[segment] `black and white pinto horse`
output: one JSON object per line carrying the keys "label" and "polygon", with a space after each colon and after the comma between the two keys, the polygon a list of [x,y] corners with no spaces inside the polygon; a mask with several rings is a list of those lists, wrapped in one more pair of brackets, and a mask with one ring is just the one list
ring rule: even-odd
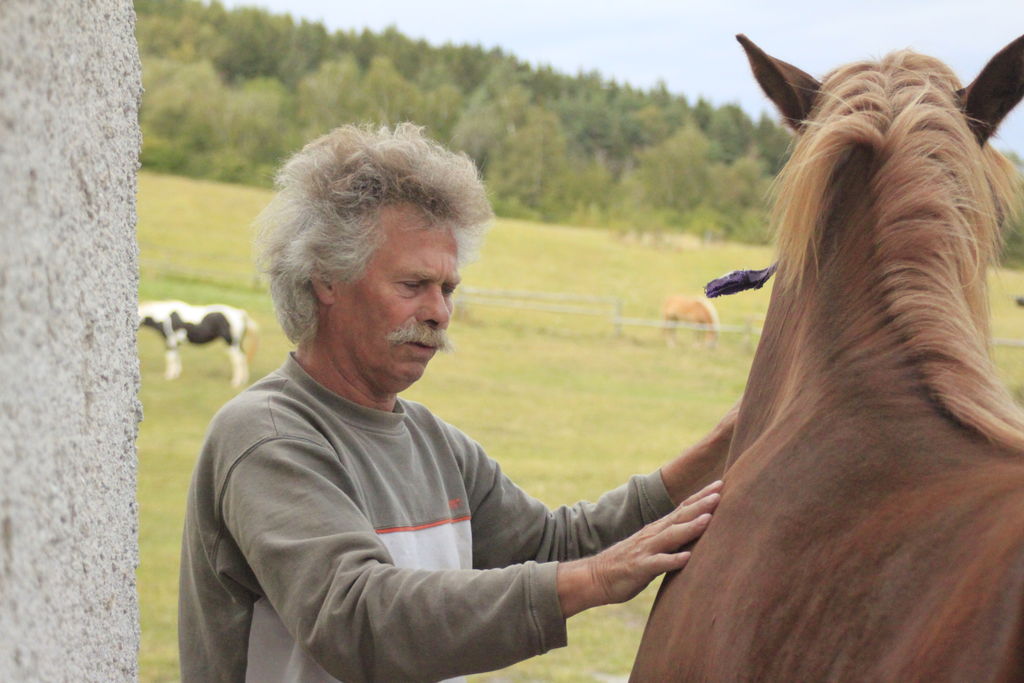
{"label": "black and white pinto horse", "polygon": [[[149,327],[158,331],[165,341],[166,361],[165,378],[169,380],[179,377],[181,372],[181,364],[178,348],[180,343],[205,344],[220,338],[228,343],[228,352],[232,367],[232,386],[238,387],[248,382],[249,372],[248,368],[256,349],[258,338],[258,326],[244,310],[224,305],[195,306],[179,301],[152,301],[139,303],[139,325]],[[248,353],[243,352],[243,341]]]}

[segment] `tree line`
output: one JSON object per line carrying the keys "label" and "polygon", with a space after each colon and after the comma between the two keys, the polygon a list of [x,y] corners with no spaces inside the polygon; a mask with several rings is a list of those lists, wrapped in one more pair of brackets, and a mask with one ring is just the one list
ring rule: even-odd
{"label": "tree line", "polygon": [[[754,121],[734,103],[721,106],[669,92],[664,83],[644,90],[606,78],[596,71],[566,75],[544,65],[533,66],[498,48],[448,44],[437,46],[407,37],[395,29],[330,32],[321,24],[249,7],[229,10],[215,0],[135,0],[145,93],[139,117],[143,133],[142,165],[151,170],[248,184],[269,185],[279,163],[308,140],[348,121],[389,125],[408,120],[424,126],[430,136],[473,157],[483,174],[498,215],[637,230],[681,230],[715,238],[761,243],[768,241],[764,206],[770,182],[787,157],[790,135],[768,115]],[[1024,255],[1024,240],[1013,239],[1007,250]]]}

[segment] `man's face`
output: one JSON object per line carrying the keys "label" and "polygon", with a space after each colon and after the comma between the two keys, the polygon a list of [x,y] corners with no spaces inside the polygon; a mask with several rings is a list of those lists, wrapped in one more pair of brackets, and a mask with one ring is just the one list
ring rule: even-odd
{"label": "man's face", "polygon": [[402,328],[417,324],[442,332],[447,329],[453,308],[452,295],[459,282],[456,242],[450,231],[443,229],[425,229],[424,219],[412,208],[399,206],[381,209],[379,220],[385,239],[372,257],[362,277],[354,282],[331,284],[326,299],[321,286],[316,289],[321,305],[321,332],[317,337],[317,344],[328,344],[332,367],[355,392],[355,397],[346,391],[338,392],[361,403],[384,406],[421,377],[428,363],[437,351],[438,341],[394,343],[387,336]]}

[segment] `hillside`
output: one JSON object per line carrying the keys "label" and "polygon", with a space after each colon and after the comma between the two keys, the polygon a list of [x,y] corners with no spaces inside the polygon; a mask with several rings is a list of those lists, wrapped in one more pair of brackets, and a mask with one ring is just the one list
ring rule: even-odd
{"label": "hillside", "polygon": [[247,6],[228,10],[219,3],[195,0],[136,0],[138,40],[143,63],[145,93],[140,118],[144,136],[142,165],[150,170],[268,187],[276,166],[305,142],[343,123],[390,125],[409,120],[425,127],[430,136],[472,157],[485,176],[499,215],[580,224],[684,231],[764,243],[761,202],[769,180],[785,158],[790,135],[768,116],[753,121],[736,105],[717,106],[664,88],[639,89],[592,72],[570,75],[530,65],[511,54],[470,45],[431,45],[389,29],[382,32],[328,31],[323,25]]}

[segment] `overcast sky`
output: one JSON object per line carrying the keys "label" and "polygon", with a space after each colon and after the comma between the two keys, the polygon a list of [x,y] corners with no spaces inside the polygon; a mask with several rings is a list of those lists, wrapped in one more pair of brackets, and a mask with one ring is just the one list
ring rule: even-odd
{"label": "overcast sky", "polygon": [[[336,0],[221,0],[229,7],[252,5],[324,23],[330,30],[370,28],[376,32],[392,25],[407,36],[438,45],[448,42],[499,48],[535,65],[546,64],[566,74],[596,70],[606,77],[645,88],[663,80],[672,92],[685,95],[692,103],[700,95],[716,105],[737,103],[753,118],[772,110],[750,75],[744,54],[733,36],[743,32],[769,54],[792,63],[818,78],[840,63],[880,56],[894,49],[907,47],[938,57],[950,65],[966,85],[994,53],[1024,32],[1024,0],[869,0],[815,3],[789,0],[631,0],[627,2],[603,2],[592,0],[517,0],[511,3],[475,0],[363,0],[355,3]],[[1024,104],[1008,116],[994,142],[999,149],[1011,150],[1024,157]]]}

